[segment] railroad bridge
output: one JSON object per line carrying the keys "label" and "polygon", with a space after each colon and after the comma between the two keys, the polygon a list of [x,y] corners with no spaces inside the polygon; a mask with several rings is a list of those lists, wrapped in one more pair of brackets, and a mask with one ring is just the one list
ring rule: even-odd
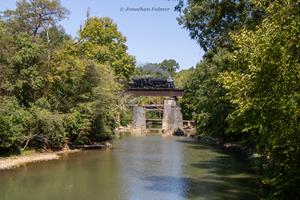
{"label": "railroad bridge", "polygon": [[163,112],[162,125],[162,129],[158,131],[163,135],[172,135],[175,131],[179,130],[183,131],[183,120],[181,111],[177,101],[177,97],[182,96],[185,90],[174,88],[128,88],[126,92],[131,95],[136,96],[161,96],[165,97],[163,104],[155,105],[141,105],[143,106],[135,105],[133,107],[132,126],[132,134],[139,136],[147,134],[146,120],[147,122],[146,115],[146,110],[155,110]]}

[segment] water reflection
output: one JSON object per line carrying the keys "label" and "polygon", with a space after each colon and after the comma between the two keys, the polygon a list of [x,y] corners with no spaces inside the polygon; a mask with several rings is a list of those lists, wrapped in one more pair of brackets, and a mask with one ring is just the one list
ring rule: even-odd
{"label": "water reflection", "polygon": [[236,200],[244,200],[258,199],[257,175],[251,166],[243,157],[235,155],[226,154],[222,150],[200,144],[193,140],[181,140],[177,142],[185,143],[184,161],[187,165],[183,173],[187,177],[185,180],[186,191],[185,196],[186,199],[198,199],[223,200],[227,199]]}
{"label": "water reflection", "polygon": [[[127,186],[128,191],[126,199],[170,199],[174,200],[193,199],[206,200],[245,199],[257,199],[256,194],[257,194],[256,179],[255,173],[251,168],[248,163],[237,157],[226,154],[220,150],[215,149],[184,138],[179,139],[154,137],[149,137],[144,141],[139,143],[133,138],[134,142],[129,140],[123,144],[130,148],[130,152],[124,154],[120,153],[120,165],[131,166],[122,168],[123,184]],[[128,146],[127,142],[131,143]]]}
{"label": "water reflection", "polygon": [[257,188],[255,172],[251,168],[248,163],[242,159],[211,147],[206,146],[185,138],[163,138],[159,136],[148,136],[139,138],[129,137],[116,141],[114,150],[104,151],[90,151],[73,154],[60,160],[34,164],[15,170],[0,172],[0,200],[20,200],[57,199],[74,200],[87,199],[120,200],[197,200],[257,199]]}
{"label": "water reflection", "polygon": [[[119,155],[120,166],[125,166],[121,168],[122,182],[127,188],[127,195],[126,199],[130,200],[151,199],[171,199],[173,200],[182,199],[181,189],[184,183],[180,181],[172,182],[163,182],[159,177],[168,175],[178,177],[182,175],[182,156],[180,155],[182,152],[182,145],[177,144],[174,139],[166,138],[162,138],[158,136],[149,136],[146,138],[131,138],[125,141],[120,144],[120,149],[125,150],[123,149],[129,148],[125,151],[121,151],[117,154]],[[157,183],[158,181],[160,184],[161,190],[152,190],[153,185],[151,181],[155,181],[149,177],[158,177]]]}

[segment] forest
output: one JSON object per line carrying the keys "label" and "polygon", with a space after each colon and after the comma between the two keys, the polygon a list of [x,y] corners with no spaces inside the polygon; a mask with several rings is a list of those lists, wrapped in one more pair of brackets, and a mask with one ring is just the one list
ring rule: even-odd
{"label": "forest", "polygon": [[261,182],[263,190],[262,199],[300,199],[299,189],[300,181],[300,105],[300,0],[277,0],[221,1],[189,0],[180,2],[176,9],[180,12],[179,23],[189,31],[190,35],[205,51],[204,59],[193,69],[186,70],[178,74],[184,81],[185,95],[180,101],[183,112],[185,118],[193,118],[197,123],[198,134],[202,134],[220,138],[224,141],[238,143],[246,146],[265,158],[267,164],[264,168]]}
{"label": "forest", "polygon": [[[175,80],[176,86],[185,90],[185,94],[179,101],[185,119],[192,119],[196,122],[197,134],[218,138],[225,142],[233,142],[247,147],[264,159],[261,178],[262,198],[267,200],[300,199],[299,189],[300,181],[300,24],[300,0],[229,0],[219,1],[197,0],[180,0],[175,9],[178,13],[178,24],[189,32],[190,37],[206,52],[195,67],[179,71],[179,65],[175,60],[171,59],[154,64],[169,73]],[[113,138],[114,129],[121,125],[126,125],[130,120],[130,114],[126,106],[127,97],[120,97],[125,86],[133,76],[144,74],[143,68],[137,67],[135,57],[129,55],[125,37],[118,29],[117,25],[110,18],[88,17],[78,30],[78,35],[74,38],[67,34],[59,22],[68,16],[69,11],[61,5],[60,0],[19,0],[15,10],[6,10],[0,15],[0,153],[18,153],[28,148],[39,150],[47,149],[58,150],[77,144],[89,144]],[[160,98],[140,98],[140,102],[159,102]]]}
{"label": "forest", "polygon": [[71,38],[58,23],[68,15],[69,11],[61,5],[60,1],[37,0],[29,1],[18,1],[16,10],[4,10],[0,23],[0,42],[1,46],[0,55],[0,105],[0,151],[5,152],[19,152],[25,148],[44,149],[61,149],[70,144],[87,144],[111,138],[113,130],[116,126],[116,115],[122,112],[118,95],[122,88],[122,82],[126,82],[135,71],[135,58],[127,54],[126,38],[119,32],[116,24],[109,18],[88,17],[78,32],[77,38]]}

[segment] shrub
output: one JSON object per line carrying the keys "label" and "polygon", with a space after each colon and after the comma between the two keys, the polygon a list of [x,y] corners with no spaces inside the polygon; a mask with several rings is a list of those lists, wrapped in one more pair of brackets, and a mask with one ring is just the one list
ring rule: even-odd
{"label": "shrub", "polygon": [[68,140],[70,143],[81,144],[88,143],[89,141],[88,134],[90,133],[91,129],[91,124],[90,119],[86,116],[77,111],[66,115],[64,119],[66,129]]}
{"label": "shrub", "polygon": [[67,136],[66,130],[64,124],[64,116],[63,114],[50,112],[49,110],[35,107],[32,107],[31,110],[32,111],[35,118],[35,126],[33,132],[34,133],[35,145],[38,148],[43,148],[60,149],[66,144],[67,140],[66,136]]}
{"label": "shrub", "polygon": [[0,150],[5,151],[20,151],[22,147],[22,144],[26,141],[29,136],[29,130],[30,124],[32,120],[32,116],[29,112],[24,109],[20,107],[15,97],[0,97]]}

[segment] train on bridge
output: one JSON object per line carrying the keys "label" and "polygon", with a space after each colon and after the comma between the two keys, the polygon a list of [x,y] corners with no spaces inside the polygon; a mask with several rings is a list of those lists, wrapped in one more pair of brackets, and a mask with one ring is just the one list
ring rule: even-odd
{"label": "train on bridge", "polygon": [[162,88],[163,89],[171,89],[175,88],[175,85],[173,80],[171,77],[167,78],[162,78],[144,77],[136,77],[132,79],[132,80],[128,85],[129,89],[135,89],[139,88],[141,89],[145,88],[156,89]]}

